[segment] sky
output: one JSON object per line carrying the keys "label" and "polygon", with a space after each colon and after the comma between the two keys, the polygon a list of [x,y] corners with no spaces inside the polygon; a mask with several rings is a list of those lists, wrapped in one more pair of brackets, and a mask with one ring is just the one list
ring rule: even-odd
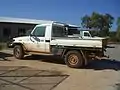
{"label": "sky", "polygon": [[[23,18],[34,19],[47,20],[51,20],[63,22],[73,24],[79,25],[80,26],[81,21],[81,17],[82,17],[87,14],[88,15],[89,15],[93,12],[97,12],[103,14],[108,13],[115,17],[115,22],[118,16],[119,18],[120,14],[120,10],[119,6],[120,4],[120,0],[0,0],[0,17],[8,17]],[[112,29],[116,30],[116,23],[114,23]]]}

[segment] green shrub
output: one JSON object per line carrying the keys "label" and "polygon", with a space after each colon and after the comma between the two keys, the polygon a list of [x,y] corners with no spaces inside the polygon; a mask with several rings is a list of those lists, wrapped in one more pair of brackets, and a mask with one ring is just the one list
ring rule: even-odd
{"label": "green shrub", "polygon": [[110,37],[109,40],[109,42],[118,43],[120,42],[120,39],[116,37]]}

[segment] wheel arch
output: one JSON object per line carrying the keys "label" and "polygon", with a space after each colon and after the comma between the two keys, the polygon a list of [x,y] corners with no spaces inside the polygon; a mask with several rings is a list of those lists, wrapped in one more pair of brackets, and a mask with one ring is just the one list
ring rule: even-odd
{"label": "wheel arch", "polygon": [[13,48],[17,45],[18,45],[22,46],[23,50],[26,50],[25,46],[21,43],[13,43]]}
{"label": "wheel arch", "polygon": [[63,58],[65,54],[66,56],[67,52],[72,51],[79,51],[77,52],[81,53],[79,49],[71,49],[73,48],[69,49],[66,48],[66,50],[65,48],[62,54],[62,56]]}

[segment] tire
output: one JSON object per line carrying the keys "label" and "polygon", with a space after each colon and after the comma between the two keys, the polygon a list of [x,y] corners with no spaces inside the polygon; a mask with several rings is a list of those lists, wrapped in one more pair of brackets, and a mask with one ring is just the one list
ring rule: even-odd
{"label": "tire", "polygon": [[80,52],[76,51],[68,51],[66,55],[65,56],[65,61],[66,65],[72,68],[79,68],[83,66],[83,58]]}
{"label": "tire", "polygon": [[13,53],[15,58],[19,59],[23,59],[24,57],[24,51],[21,45],[16,45],[14,48]]}

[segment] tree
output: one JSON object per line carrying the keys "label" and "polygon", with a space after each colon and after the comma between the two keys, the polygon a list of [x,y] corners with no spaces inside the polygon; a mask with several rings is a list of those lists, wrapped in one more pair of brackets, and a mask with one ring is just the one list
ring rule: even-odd
{"label": "tree", "polygon": [[116,36],[120,42],[120,17],[118,17],[117,22],[117,32]]}
{"label": "tree", "polygon": [[120,26],[120,17],[118,17],[117,20],[117,25]]}
{"label": "tree", "polygon": [[89,16],[87,15],[85,15],[85,16],[81,18],[82,22],[83,23],[81,23],[84,28],[88,28],[91,29],[90,21],[91,23],[91,21]]}
{"label": "tree", "polygon": [[98,30],[96,31],[100,33],[100,36],[107,36],[109,34],[109,30],[112,26],[114,19],[110,14],[101,14],[94,12],[93,11],[92,15],[88,16],[89,15],[86,15],[81,18],[82,22],[81,24],[83,27],[84,28]]}

